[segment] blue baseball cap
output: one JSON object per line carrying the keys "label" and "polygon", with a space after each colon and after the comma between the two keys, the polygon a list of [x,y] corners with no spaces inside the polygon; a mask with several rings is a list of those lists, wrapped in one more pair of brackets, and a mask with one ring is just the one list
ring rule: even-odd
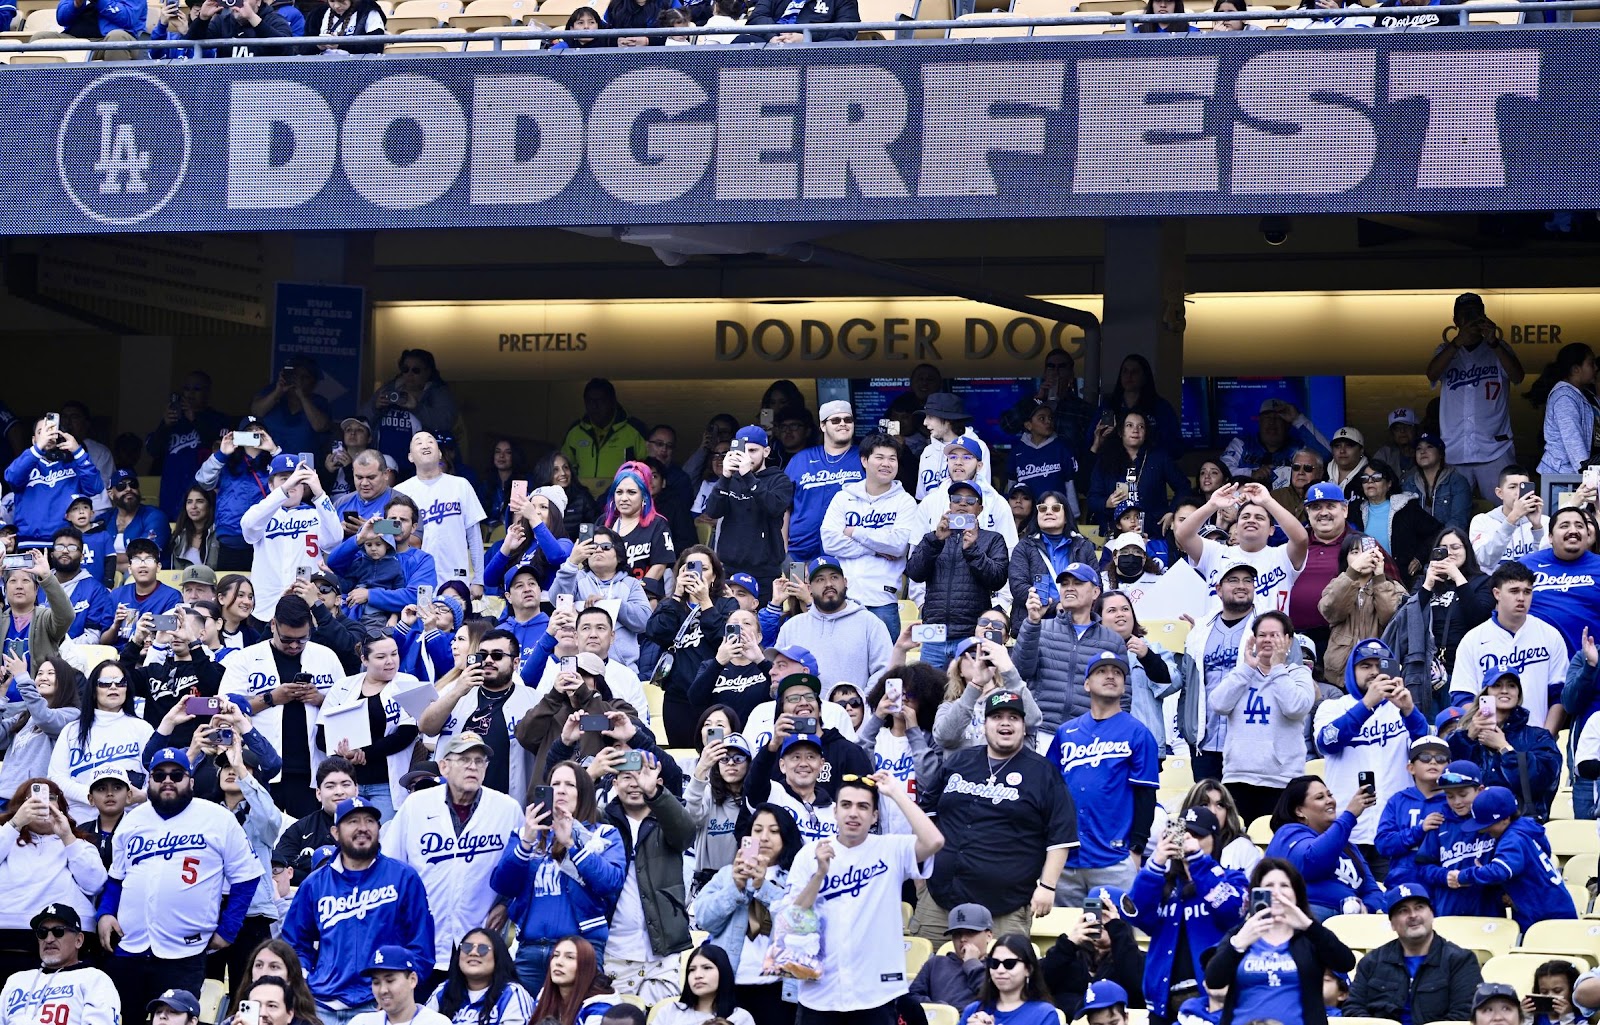
{"label": "blue baseball cap", "polygon": [[1304,502],[1306,506],[1319,501],[1330,501],[1348,505],[1348,499],[1343,488],[1330,481],[1323,481],[1313,484],[1307,491]]}
{"label": "blue baseball cap", "polygon": [[1382,908],[1385,913],[1392,915],[1400,904],[1408,900],[1422,900],[1432,909],[1433,905],[1430,893],[1425,886],[1417,882],[1406,882],[1382,891],[1380,898]]}
{"label": "blue baseball cap", "polygon": [[1436,434],[1429,432],[1423,432],[1417,436],[1415,445],[1419,446],[1425,444],[1433,447],[1439,451],[1442,457],[1446,450],[1445,445],[1441,438]]}
{"label": "blue baseball cap", "polygon": [[805,567],[808,581],[823,569],[830,568],[838,571],[842,574],[843,570],[839,560],[831,556],[824,555],[811,559]]}
{"label": "blue baseball cap", "polygon": [[952,662],[960,658],[969,650],[978,644],[981,638],[973,636],[968,636],[958,642],[951,657]]}
{"label": "blue baseball cap", "polygon": [[1518,805],[1516,797],[1505,787],[1493,786],[1485,789],[1474,799],[1472,810],[1472,821],[1462,825],[1467,832],[1478,832],[1511,818],[1517,813]]}
{"label": "blue baseball cap", "polygon": [[281,452],[273,457],[269,465],[268,472],[269,477],[280,474],[289,474],[294,472],[299,464],[298,455]]}
{"label": "blue baseball cap", "polygon": [[111,477],[108,485],[108,489],[114,489],[127,482],[132,481],[137,488],[138,482],[138,476],[130,470],[124,469],[119,469],[114,472]]}
{"label": "blue baseball cap", "polygon": [[381,818],[381,813],[379,808],[369,801],[358,796],[346,799],[338,803],[335,810],[334,825],[338,825],[346,818],[353,814],[360,812],[368,812],[375,818]]}
{"label": "blue baseball cap", "polygon": [[819,736],[814,734],[794,734],[786,738],[781,745],[780,756],[786,754],[795,746],[799,744],[810,744],[817,748],[819,752],[823,750],[822,742]]}
{"label": "blue baseball cap", "polygon": [[202,1013],[198,999],[191,991],[169,987],[148,1003],[146,1008],[147,1012],[153,1012],[164,1006],[187,1016],[199,1017]]}
{"label": "blue baseball cap", "polygon": [[1461,718],[1463,714],[1461,707],[1452,705],[1446,708],[1436,716],[1434,723],[1436,731],[1442,731],[1446,724]]}
{"label": "blue baseball cap", "polygon": [[738,451],[743,451],[744,446],[751,444],[767,447],[770,443],[767,432],[761,427],[757,425],[749,425],[739,429],[734,440],[734,445],[738,447]]}
{"label": "blue baseball cap", "polygon": [[331,843],[319,847],[312,853],[311,864],[313,871],[332,862],[339,853],[339,848]]}
{"label": "blue baseball cap", "polygon": [[1491,667],[1485,670],[1482,680],[1480,690],[1486,690],[1502,679],[1509,676],[1516,682],[1520,692],[1521,686],[1520,676],[1516,671],[1509,668],[1497,667]]}
{"label": "blue baseball cap", "polygon": [[745,590],[753,597],[759,596],[759,586],[752,574],[744,573],[734,573],[727,579],[730,585],[739,587]]}
{"label": "blue baseball cap", "polygon": [[1105,666],[1113,666],[1121,671],[1125,680],[1128,674],[1128,666],[1125,660],[1114,653],[1109,651],[1102,651],[1089,660],[1085,665],[1084,680],[1086,683],[1098,667]]}
{"label": "blue baseball cap", "polygon": [[400,945],[390,944],[376,947],[367,966],[360,974],[368,977],[380,971],[396,971],[416,973],[418,970],[408,949]]}
{"label": "blue baseball cap", "polygon": [[765,650],[764,655],[770,661],[775,661],[780,656],[790,661],[803,665],[809,674],[815,676],[819,673],[818,664],[815,658],[809,650],[799,645],[792,645],[779,648],[770,648]]}
{"label": "blue baseball cap", "polygon": [[1362,661],[1388,658],[1393,659],[1393,653],[1387,644],[1376,638],[1368,638],[1357,643],[1351,651],[1348,661],[1352,664],[1357,664]]}
{"label": "blue baseball cap", "polygon": [[186,748],[168,747],[157,750],[147,764],[147,768],[152,770],[161,765],[171,763],[179,766],[189,773],[194,770]]}
{"label": "blue baseball cap", "polygon": [[1100,580],[1098,572],[1090,565],[1080,562],[1071,562],[1055,577],[1058,582],[1064,577],[1071,576],[1081,582],[1099,584]]}
{"label": "blue baseball cap", "polygon": [[1438,786],[1443,789],[1480,786],[1482,782],[1482,774],[1480,768],[1473,762],[1466,760],[1456,760],[1448,764],[1438,781]]}
{"label": "blue baseball cap", "polygon": [[1085,1014],[1090,1011],[1109,1008],[1120,1005],[1126,1006],[1129,998],[1127,992],[1117,983],[1107,980],[1095,980],[1087,988],[1080,1011]]}
{"label": "blue baseball cap", "polygon": [[946,444],[944,448],[944,454],[948,455],[959,450],[966,453],[981,462],[983,458],[981,447],[976,439],[963,435]]}

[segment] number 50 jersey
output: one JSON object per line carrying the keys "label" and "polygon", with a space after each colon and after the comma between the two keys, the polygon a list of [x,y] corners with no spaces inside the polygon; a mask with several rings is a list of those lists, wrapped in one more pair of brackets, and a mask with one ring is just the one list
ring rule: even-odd
{"label": "number 50 jersey", "polygon": [[7,979],[0,995],[0,1007],[4,1009],[0,1025],[121,1025],[121,999],[109,977],[99,969],[81,963],[71,968],[48,972],[40,969],[18,972]]}

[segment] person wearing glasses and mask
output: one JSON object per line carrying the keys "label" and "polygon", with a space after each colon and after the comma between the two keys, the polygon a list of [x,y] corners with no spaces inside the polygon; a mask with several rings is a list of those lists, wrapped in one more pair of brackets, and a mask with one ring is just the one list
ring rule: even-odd
{"label": "person wearing glasses and mask", "polygon": [[0,991],[0,1021],[7,1025],[32,1025],[47,1004],[63,1025],[120,1025],[122,997],[107,974],[79,959],[84,939],[80,914],[68,904],[52,903],[32,917],[30,924],[37,941],[40,967],[11,974]]}
{"label": "person wearing glasses and mask", "polygon": [[788,558],[793,561],[807,561],[824,553],[822,530],[824,518],[834,497],[847,485],[865,480],[863,461],[854,444],[856,420],[851,406],[847,401],[833,400],[822,404],[819,411],[822,441],[793,455],[786,463],[785,472],[793,483],[793,505],[788,528]]}

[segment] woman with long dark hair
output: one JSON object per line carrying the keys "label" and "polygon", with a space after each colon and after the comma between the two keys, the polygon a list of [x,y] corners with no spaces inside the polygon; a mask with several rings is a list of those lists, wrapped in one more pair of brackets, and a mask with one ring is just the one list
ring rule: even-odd
{"label": "woman with long dark hair", "polygon": [[1314,916],[1307,898],[1307,884],[1292,863],[1270,855],[1257,865],[1250,878],[1250,886],[1271,891],[1272,903],[1252,912],[1218,944],[1204,974],[1206,988],[1228,990],[1219,1025],[1270,1019],[1289,1025],[1327,1025],[1323,993],[1324,970],[1347,974],[1355,968],[1356,956]]}
{"label": "woman with long dark hair", "polygon": [[[579,480],[570,460],[564,453],[554,451],[541,458],[535,465],[530,481],[530,487],[536,488],[551,485],[561,488],[566,493],[567,501],[562,520],[565,534],[569,540],[576,539],[581,524],[598,522],[601,514],[601,506]],[[583,10],[593,11],[591,7],[573,13],[575,18]],[[594,45],[614,45],[599,40]]]}
{"label": "woman with long dark hair", "polygon": [[751,1013],[738,1006],[735,984],[735,973],[727,952],[709,941],[687,954],[683,986],[679,999],[663,1006],[655,1013],[653,1025],[702,1025],[714,1019],[724,1020],[734,1025],[756,1025]]}
{"label": "woman with long dark hair", "polygon": [[1591,460],[1595,445],[1596,404],[1594,394],[1596,375],[1596,357],[1592,349],[1584,343],[1572,343],[1562,347],[1525,394],[1537,406],[1544,406],[1543,434],[1545,449],[1537,468],[1539,474],[1576,474]]}
{"label": "woman with long dark hair", "polygon": [[241,573],[224,575],[218,582],[216,588],[218,606],[222,614],[220,637],[223,648],[242,649],[265,639],[260,623],[252,615],[255,604],[254,586],[249,576]]}
{"label": "woman with long dark hair", "polygon": [[962,1025],[1049,1025],[1058,1021],[1056,1006],[1042,976],[1038,958],[1030,937],[1020,933],[1007,933],[997,938],[989,950],[985,963],[986,970],[976,1001],[964,1008],[961,1019]]}
{"label": "woman with long dark hair", "polygon": [[420,422],[420,429],[438,436],[453,434],[457,417],[457,407],[449,387],[438,370],[434,355],[428,349],[405,349],[398,358],[397,374],[376,391],[371,402],[371,410],[381,416],[392,407],[408,411]]}
{"label": "woman with long dark hair", "polygon": [[497,592],[508,586],[511,574],[524,565],[533,565],[540,589],[549,589],[554,582],[559,569],[572,553],[575,544],[564,535],[565,492],[553,485],[545,485],[531,491],[516,511],[508,511],[509,525],[502,543],[489,553],[484,573],[486,583]]}
{"label": "woman with long dark hair", "polygon": [[1131,701],[1131,714],[1151,732],[1163,757],[1172,752],[1167,738],[1169,716],[1164,716],[1162,702],[1182,688],[1182,676],[1177,672],[1174,656],[1159,644],[1146,640],[1147,631],[1139,622],[1130,595],[1120,590],[1109,590],[1102,593],[1095,603],[1095,614],[1103,624],[1122,638],[1128,649],[1130,671],[1126,682]]}
{"label": "woman with long dark hair", "polygon": [[1318,775],[1304,775],[1289,781],[1272,816],[1273,837],[1266,850],[1266,858],[1261,864],[1280,859],[1293,867],[1300,886],[1310,894],[1309,910],[1319,921],[1340,913],[1363,913],[1364,907],[1376,910],[1380,889],[1360,850],[1349,839],[1358,817],[1375,805],[1375,798],[1366,788],[1358,787],[1347,809],[1340,813],[1331,790]]}
{"label": "woman with long dark hair", "polygon": [[[1112,532],[1113,512],[1124,501],[1135,502],[1146,512],[1145,533],[1156,533],[1166,528],[1171,519],[1172,497],[1188,492],[1190,482],[1173,461],[1167,450],[1154,441],[1150,434],[1151,421],[1148,415],[1135,409],[1120,414],[1115,439],[1103,439],[1090,483],[1086,515],[1095,517],[1109,536]],[[1159,2],[1182,2],[1178,0],[1155,0]]]}
{"label": "woman with long dark hair", "polygon": [[0,740],[9,740],[10,744],[0,765],[0,795],[8,793],[24,780],[47,775],[54,745],[62,731],[75,724],[80,714],[79,701],[81,675],[63,657],[53,656],[42,661],[36,673],[29,675],[25,661],[7,652],[3,662],[6,673],[16,686],[22,701],[0,713]]}
{"label": "woman with long dark hair", "polygon": [[235,1009],[242,1000],[248,999],[250,990],[257,979],[268,977],[285,980],[289,1011],[295,1021],[321,1025],[313,997],[306,982],[302,965],[292,946],[282,939],[272,938],[263,941],[252,950],[246,963],[250,968],[236,984],[232,1002]]}
{"label": "woman with long dark hair", "polygon": [[195,484],[188,489],[165,556],[164,568],[181,570],[191,565],[205,565],[215,569],[219,555],[215,521],[215,501],[213,493]]}
{"label": "woman with long dark hair", "polygon": [[1029,590],[1038,576],[1047,574],[1052,582],[1072,562],[1095,563],[1097,557],[1094,543],[1079,532],[1068,498],[1061,492],[1047,491],[1038,496],[1033,510],[1038,532],[1020,538],[1012,553],[1007,584],[1012,596],[1014,610],[1024,608]]}
{"label": "woman with long dark hair", "polygon": [[1339,547],[1336,573],[1325,587],[1316,607],[1330,629],[1322,652],[1325,679],[1340,680],[1344,678],[1346,664],[1355,645],[1363,639],[1381,636],[1408,594],[1403,584],[1387,578],[1384,552],[1377,547],[1365,548],[1373,539],[1361,534],[1347,533]]}
{"label": "woman with long dark hair", "polygon": [[709,943],[722,948],[737,968],[735,974],[737,1002],[762,1025],[785,1025],[794,1021],[795,1005],[782,1000],[780,979],[761,974],[760,966],[772,941],[772,907],[787,897],[789,868],[804,843],[793,815],[776,804],[755,805],[752,816],[739,822],[735,835],[742,849],[746,837],[754,838],[753,850],[720,869],[698,894],[692,907],[698,926],[709,933]]}
{"label": "woman with long dark hair", "polygon": [[[49,767],[49,778],[59,786],[68,799],[72,822],[88,818],[94,811],[88,802],[92,773],[103,767],[118,767],[129,773],[130,780],[139,781],[144,778],[143,753],[154,728],[135,713],[127,675],[118,661],[106,660],[94,667],[80,693],[78,723],[62,729],[54,746]],[[144,786],[136,785],[130,791],[130,805],[145,801]]]}
{"label": "woman with long dark hair", "polygon": [[395,697],[400,692],[418,687],[419,681],[414,675],[400,672],[400,654],[396,640],[391,636],[365,637],[361,644],[362,672],[335,683],[322,704],[323,715],[362,707],[369,724],[370,744],[352,750],[342,738],[334,750],[328,748],[325,727],[319,723],[314,734],[317,747],[328,754],[337,754],[353,763],[359,795],[378,808],[382,822],[389,822],[407,794],[399,781],[410,768],[410,751],[419,734],[415,721],[401,709]]}
{"label": "woman with long dark hair", "polygon": [[[742,719],[733,707],[723,704],[712,704],[702,713],[695,733],[701,745],[700,756],[686,772],[683,803],[697,831],[694,846],[694,881],[696,890],[712,877],[717,870],[732,863],[737,847],[734,837],[740,818],[745,815],[744,782],[750,768],[752,753],[741,733]],[[707,740],[707,730],[722,730],[722,740]]]}
{"label": "woman with long dark hair", "polygon": [[1247,835],[1247,828],[1229,791],[1216,779],[1202,779],[1192,787],[1180,806],[1180,815],[1195,807],[1209,809],[1218,824],[1213,856],[1222,867],[1248,873],[1262,857],[1262,852]]}
{"label": "woman with long dark hair", "polygon": [[500,931],[479,928],[467,931],[457,946],[445,982],[430,996],[427,1006],[453,1021],[453,1025],[521,1025],[533,1021],[534,999],[517,980],[510,952]]}
{"label": "woman with long dark hair", "polygon": [[[714,656],[723,638],[727,618],[739,608],[737,600],[726,595],[725,576],[721,560],[711,548],[697,544],[681,552],[676,563],[672,594],[660,601],[646,626],[645,637],[659,646],[662,654],[650,677],[664,692],[662,718],[669,746],[693,747],[696,711],[688,699],[688,692],[704,661]],[[664,518],[657,521],[665,529]]]}
{"label": "woman with long dark hair", "polygon": [[[564,28],[569,31],[598,29],[602,27],[600,14],[595,8],[586,6],[576,9],[568,18]],[[613,47],[617,45],[616,37],[575,37],[577,38],[557,40],[548,49],[555,51],[570,48],[596,48]]]}
{"label": "woman with long dark hair", "polygon": [[[1098,452],[1098,442],[1120,426],[1126,413],[1136,411],[1144,414],[1151,425],[1151,440],[1174,458],[1183,449],[1178,417],[1171,403],[1156,392],[1154,372],[1147,358],[1138,354],[1130,354],[1120,365],[1116,383],[1103,398],[1100,409],[1101,419],[1094,435]],[[1175,7],[1164,11],[1154,9],[1147,0],[1147,13],[1186,13],[1182,0],[1173,0]],[[1105,427],[1107,411],[1116,415],[1109,427]],[[1186,31],[1173,22],[1174,27],[1165,31]]]}
{"label": "woman with long dark hair", "polygon": [[[1479,565],[1468,533],[1459,527],[1446,527],[1431,539],[1429,559],[1418,579],[1417,591],[1430,618],[1434,651],[1428,655],[1439,655],[1447,675],[1453,671],[1457,646],[1466,632],[1486,621],[1494,610],[1494,600],[1489,585],[1489,576]],[[1442,548],[1443,559],[1432,558]]]}
{"label": "woman with long dark hair", "polygon": [[638,672],[648,672],[652,667],[638,665],[640,635],[647,626],[652,610],[640,581],[627,572],[624,565],[625,547],[621,535],[609,527],[596,526],[590,540],[574,544],[547,589],[550,595],[571,594],[577,607],[585,607],[591,598],[601,602],[617,601],[617,611],[613,619],[614,635],[609,657],[619,661]]}
{"label": "woman with long dark hair", "polygon": [[[608,977],[601,973],[594,947],[582,936],[570,935],[556,943],[549,958],[549,968],[529,1022],[542,1023],[548,1018],[562,1025],[576,1025],[585,1000],[593,996],[613,993]],[[603,1013],[604,1008],[591,1005],[587,1013]]]}
{"label": "woman with long dark hair", "polygon": [[[0,815],[0,890],[7,898],[0,906],[0,969],[12,973],[39,966],[38,947],[29,921],[40,909],[58,902],[73,907],[86,923],[95,915],[94,899],[108,879],[96,847],[75,835],[64,795],[56,784],[40,776],[22,781],[9,795],[6,812]],[[46,788],[47,796],[34,796],[31,789],[36,785]]]}
{"label": "woman with long dark hair", "polygon": [[488,466],[480,479],[479,496],[487,521],[509,525],[511,518],[509,503],[513,480],[529,480],[527,461],[521,447],[510,438],[500,437],[494,441]]}

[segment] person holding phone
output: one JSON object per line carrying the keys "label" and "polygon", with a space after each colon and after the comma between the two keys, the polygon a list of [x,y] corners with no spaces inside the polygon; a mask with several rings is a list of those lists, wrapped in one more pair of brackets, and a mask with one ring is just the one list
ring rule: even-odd
{"label": "person holding phone", "polygon": [[737,853],[736,825],[746,815],[745,784],[751,766],[751,753],[747,743],[734,726],[737,713],[726,706],[714,706],[706,712],[706,723],[701,729],[706,742],[685,783],[684,803],[697,828],[694,850],[694,888],[697,892],[719,869],[732,863]]}
{"label": "person holding phone", "polygon": [[[301,464],[295,455],[279,454],[273,458],[268,468],[269,493],[243,513],[240,523],[242,536],[255,550],[250,577],[262,594],[282,594],[304,570],[306,574],[317,571],[320,557],[343,540],[343,527],[312,465]],[[264,622],[272,618],[271,604],[264,603],[255,609],[256,618]]]}
{"label": "person holding phone", "polygon": [[754,425],[741,428],[734,437],[729,456],[724,459],[723,476],[714,487],[704,507],[704,514],[721,520],[716,549],[729,572],[749,572],[759,583],[773,579],[785,557],[784,522],[794,501],[795,483],[779,465],[767,465],[772,451],[766,430]]}
{"label": "person holding phone", "polygon": [[1259,866],[1281,859],[1294,868],[1309,901],[1308,910],[1320,921],[1337,914],[1357,914],[1380,908],[1381,891],[1364,856],[1349,839],[1358,819],[1377,803],[1372,789],[1358,788],[1343,812],[1339,811],[1333,793],[1319,776],[1307,775],[1290,780],[1272,816],[1273,837]]}
{"label": "person holding phone", "polygon": [[1525,711],[1526,725],[1546,729],[1552,736],[1562,728],[1565,713],[1560,701],[1567,674],[1567,641],[1556,626],[1530,613],[1536,598],[1537,579],[1533,570],[1519,562],[1500,563],[1488,580],[1488,590],[1494,601],[1494,612],[1488,620],[1465,632],[1456,648],[1455,663],[1450,682],[1450,701],[1465,706],[1479,698],[1490,681],[1485,680],[1483,665],[1513,669],[1520,686],[1520,707]]}
{"label": "person holding phone", "polygon": [[1509,463],[1498,471],[1497,484],[1492,493],[1501,503],[1496,507],[1473,516],[1469,527],[1472,544],[1480,566],[1496,566],[1502,559],[1515,560],[1539,550],[1546,542],[1547,526],[1543,504],[1536,485],[1527,471],[1517,464]]}
{"label": "person holding phone", "polygon": [[1328,1025],[1322,991],[1324,969],[1347,973],[1355,968],[1356,958],[1349,948],[1313,916],[1313,906],[1307,901],[1307,885],[1291,863],[1268,855],[1251,874],[1251,887],[1268,891],[1273,903],[1247,917],[1222,940],[1205,969],[1205,986],[1229,989],[1221,1016],[1221,1025],[1271,1019],[1296,1025]]}
{"label": "person holding phone", "polygon": [[1493,667],[1485,672],[1479,699],[1485,705],[1468,709],[1464,726],[1454,731],[1448,740],[1453,759],[1474,762],[1480,769],[1483,784],[1503,787],[1518,795],[1528,814],[1542,821],[1546,817],[1559,785],[1562,759],[1560,750],[1551,732],[1532,723],[1520,675],[1508,668]]}
{"label": "person holding phone", "polygon": [[1129,922],[1124,920],[1124,913],[1133,911],[1124,891],[1114,887],[1099,887],[1082,901],[1083,915],[1067,926],[1045,953],[1038,966],[1041,982],[1047,986],[1056,1006],[1070,1021],[1088,1012],[1086,995],[1114,987],[1123,994],[1120,1002],[1127,1006],[1144,1007],[1139,981],[1145,970],[1145,959]]}
{"label": "person holding phone", "polygon": [[105,489],[105,483],[86,448],[76,439],[47,418],[40,418],[34,425],[32,446],[12,460],[3,477],[16,496],[15,519],[20,544],[47,544],[53,531],[61,525],[67,505],[74,495],[100,495]]}
{"label": "person holding phone", "polygon": [[215,522],[219,547],[217,568],[220,572],[249,571],[255,554],[253,548],[243,537],[240,524],[244,514],[271,491],[267,479],[271,459],[279,450],[277,442],[258,420],[246,416],[235,431],[221,431],[216,448],[195,474],[195,483],[203,488],[216,490]]}
{"label": "person holding phone", "polygon": [[1329,627],[1321,649],[1325,677],[1332,679],[1342,678],[1352,647],[1361,638],[1381,635],[1407,596],[1406,586],[1387,575],[1385,554],[1375,538],[1351,531],[1340,545],[1338,571],[1327,584],[1317,605],[1319,617]]}
{"label": "person holding phone", "polygon": [[1524,379],[1524,368],[1496,324],[1487,317],[1483,298],[1474,293],[1463,293],[1454,300],[1453,328],[1445,328],[1444,339],[1425,368],[1430,383],[1440,388],[1439,409],[1440,434],[1454,455],[1458,469],[1470,476],[1480,497],[1487,498],[1494,489],[1494,477],[1514,456],[1509,407],[1510,388]]}
{"label": "person holding phone", "polygon": [[560,656],[553,684],[518,724],[515,733],[518,743],[534,755],[530,779],[544,778],[546,765],[552,762],[551,753],[557,739],[563,745],[563,758],[591,759],[603,748],[619,743],[628,744],[644,726],[635,707],[625,701],[615,698],[605,678],[605,662],[592,652],[580,652],[574,655]]}
{"label": "person holding phone", "polygon": [[758,707],[769,704],[773,681],[773,663],[766,658],[761,643],[761,627],[756,613],[740,610],[729,615],[722,640],[714,657],[705,661],[689,690],[689,703],[695,707],[708,707],[716,703],[726,704],[734,710],[741,722],[745,722]]}
{"label": "person holding phone", "polygon": [[8,977],[38,964],[37,945],[30,920],[34,909],[56,904],[72,910],[76,915],[93,917],[95,910],[94,899],[106,882],[106,871],[94,845],[83,841],[74,833],[62,789],[42,776],[23,781],[9,796],[5,812],[0,815],[0,886],[7,897],[0,911],[0,975]]}
{"label": "person holding phone", "polygon": [[[297,1014],[293,994],[288,980],[279,976],[267,974],[258,976],[250,983],[245,998],[239,1002],[239,1009],[226,1025],[313,1025],[314,1019]],[[253,1006],[246,1008],[246,1000]]]}
{"label": "person holding phone", "polygon": [[564,490],[548,484],[523,496],[514,490],[509,498],[511,518],[504,540],[488,557],[484,578],[492,590],[499,590],[511,571],[524,565],[534,565],[541,588],[550,588],[561,566],[568,560],[574,544],[564,536],[563,519],[567,497]]}
{"label": "person holding phone", "polygon": [[653,670],[650,681],[664,689],[662,722],[657,726],[665,732],[670,746],[693,746],[693,727],[699,711],[689,703],[687,693],[705,660],[713,657],[722,641],[727,617],[739,609],[737,601],[726,594],[726,577],[721,559],[707,546],[695,545],[680,554],[674,572],[672,595],[662,600],[646,625],[645,637],[660,646],[663,654]]}
{"label": "person holding phone", "polygon": [[637,672],[648,672],[653,666],[642,666],[639,659],[640,639],[648,624],[652,610],[640,581],[625,570],[625,547],[620,534],[608,527],[596,526],[585,535],[581,533],[567,558],[559,565],[549,589],[552,595],[569,594],[584,608],[599,606],[610,614],[616,628],[609,656]]}
{"label": "person holding phone", "polygon": [[[971,481],[952,481],[946,489],[947,509],[933,520],[933,529],[924,534],[912,550],[906,567],[909,580],[926,585],[926,596],[922,608],[923,622],[945,624],[948,639],[971,635],[979,616],[992,605],[992,594],[1007,582],[1011,562],[1004,537],[979,525],[984,508],[983,491]],[[955,641],[923,643],[920,660],[941,671],[948,664]]]}

